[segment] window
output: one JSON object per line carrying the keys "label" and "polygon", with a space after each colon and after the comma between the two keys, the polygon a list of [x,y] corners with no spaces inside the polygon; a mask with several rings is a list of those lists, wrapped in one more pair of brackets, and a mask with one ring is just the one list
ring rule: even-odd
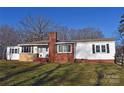
{"label": "window", "polygon": [[42,51],[42,47],[38,47],[38,52],[41,53]]}
{"label": "window", "polygon": [[11,48],[10,47],[10,52],[8,53],[13,54],[18,54],[19,53],[19,49],[15,48],[17,49]]}
{"label": "window", "polygon": [[22,52],[25,53],[31,53],[31,46],[22,46]]}
{"label": "window", "polygon": [[106,52],[106,48],[105,45],[101,45],[102,52]]}
{"label": "window", "polygon": [[96,52],[100,52],[100,46],[98,45],[96,45]]}
{"label": "window", "polygon": [[57,45],[57,52],[60,53],[70,53],[71,51],[71,45],[69,44],[60,44],[62,45]]}
{"label": "window", "polygon": [[19,50],[15,49],[15,53],[18,53],[18,51]]}
{"label": "window", "polygon": [[11,49],[12,55],[14,53],[14,49]]}
{"label": "window", "polygon": [[109,44],[101,45],[94,45],[93,43],[92,47],[92,51],[93,55],[95,53],[110,53]]}
{"label": "window", "polygon": [[48,51],[48,47],[44,46],[39,46],[38,49],[38,53],[47,52]]}
{"label": "window", "polygon": [[59,45],[59,52],[63,52],[63,46],[61,45]]}

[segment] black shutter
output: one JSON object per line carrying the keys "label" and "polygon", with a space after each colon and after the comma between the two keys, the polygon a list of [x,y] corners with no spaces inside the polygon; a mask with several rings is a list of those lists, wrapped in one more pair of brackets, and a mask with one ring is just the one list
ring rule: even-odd
{"label": "black shutter", "polygon": [[22,45],[22,52],[24,52],[24,47]]}
{"label": "black shutter", "polygon": [[110,53],[109,44],[107,44],[107,53]]}
{"label": "black shutter", "polygon": [[92,48],[93,55],[95,52],[95,45],[93,43]]}

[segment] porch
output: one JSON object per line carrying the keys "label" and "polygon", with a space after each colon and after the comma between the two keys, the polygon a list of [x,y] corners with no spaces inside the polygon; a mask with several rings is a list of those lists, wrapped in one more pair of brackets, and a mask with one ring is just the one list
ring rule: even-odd
{"label": "porch", "polygon": [[48,45],[44,44],[46,45],[42,44],[38,44],[40,45],[23,45],[19,46],[21,47],[21,52],[19,57],[19,61],[31,61],[38,60],[41,59],[39,60],[44,59],[48,59],[49,53]]}

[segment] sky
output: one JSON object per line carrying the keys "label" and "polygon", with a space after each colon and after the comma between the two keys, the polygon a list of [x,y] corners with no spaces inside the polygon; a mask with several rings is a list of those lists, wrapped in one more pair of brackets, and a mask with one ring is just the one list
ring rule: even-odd
{"label": "sky", "polygon": [[31,7],[20,7],[20,8],[15,7],[11,8],[9,7],[3,8],[1,6],[0,11],[0,25],[2,25],[6,24],[11,25],[15,27],[19,26],[18,25],[20,20],[24,19],[26,16],[30,15],[35,17],[36,16],[42,16],[51,20],[52,22],[61,26],[64,26],[75,29],[88,28],[86,27],[96,28],[101,30],[105,36],[106,37],[111,37],[115,36],[117,29],[118,28],[121,15],[124,14],[124,8],[119,7],[121,8],[107,7],[109,8],[101,7],[66,7]]}

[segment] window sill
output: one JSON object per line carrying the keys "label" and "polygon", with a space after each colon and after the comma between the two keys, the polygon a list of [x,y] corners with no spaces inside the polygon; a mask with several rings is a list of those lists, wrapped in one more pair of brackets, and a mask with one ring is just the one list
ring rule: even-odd
{"label": "window sill", "polygon": [[102,52],[104,53],[98,52],[96,53],[91,53],[94,54],[109,54],[111,53]]}
{"label": "window sill", "polygon": [[29,52],[25,53],[27,52],[22,52],[22,54],[34,54],[32,53],[27,53]]}
{"label": "window sill", "polygon": [[73,52],[71,52],[56,52],[59,54],[69,54]]}

